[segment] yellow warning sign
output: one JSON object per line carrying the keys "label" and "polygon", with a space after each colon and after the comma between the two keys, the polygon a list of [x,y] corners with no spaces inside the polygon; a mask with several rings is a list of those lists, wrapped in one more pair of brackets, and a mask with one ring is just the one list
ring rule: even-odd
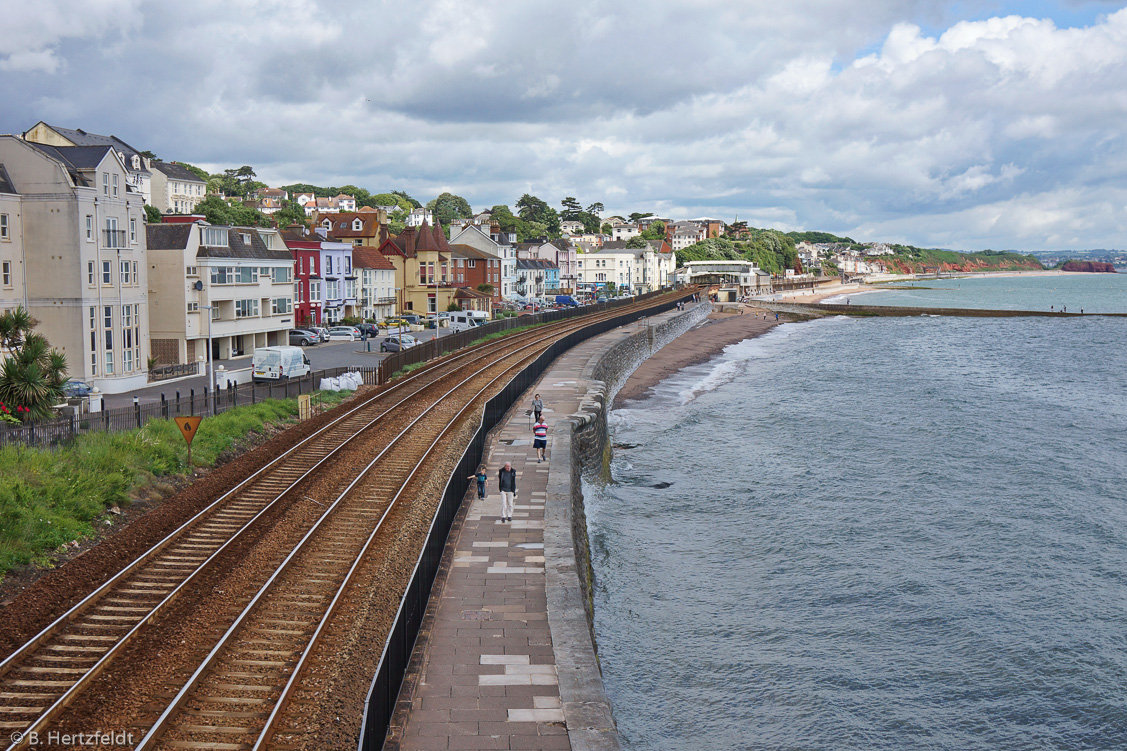
{"label": "yellow warning sign", "polygon": [[189,447],[197,431],[202,418],[201,416],[181,416],[175,418],[175,422],[182,433]]}

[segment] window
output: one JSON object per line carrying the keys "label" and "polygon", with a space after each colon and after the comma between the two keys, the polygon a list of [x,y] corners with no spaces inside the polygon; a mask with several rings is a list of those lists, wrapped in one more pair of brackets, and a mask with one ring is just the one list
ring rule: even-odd
{"label": "window", "polygon": [[113,330],[112,326],[113,318],[113,306],[103,306],[103,313],[104,346],[105,354],[104,358],[106,375],[112,375],[114,371],[113,344]]}
{"label": "window", "polygon": [[113,174],[112,179],[112,193],[113,197],[118,197],[119,191],[119,177],[117,174]]}
{"label": "window", "polygon": [[355,280],[346,280],[346,298],[353,299],[356,297],[355,291],[356,285]]}
{"label": "window", "polygon": [[186,266],[186,276],[191,277],[198,277],[198,270],[196,266]]}
{"label": "window", "polygon": [[351,263],[351,257],[345,257],[345,274],[350,276],[352,272]]}
{"label": "window", "polygon": [[215,267],[211,268],[210,278],[212,285],[222,285],[233,284],[235,281],[235,267]]}
{"label": "window", "polygon": [[252,236],[248,233],[240,233],[240,236],[244,244],[248,246],[252,245]]}
{"label": "window", "polygon": [[272,270],[272,282],[277,284],[288,283],[292,280],[291,267],[274,267]]}
{"label": "window", "polygon": [[8,214],[0,214],[0,241],[10,241],[9,216]]}
{"label": "window", "polygon": [[243,284],[257,284],[260,270],[256,267],[238,267],[236,270],[237,274],[236,283]]}
{"label": "window", "polygon": [[133,311],[131,305],[124,305],[121,312],[122,316],[123,372],[130,372],[133,368],[133,350],[134,344]]}
{"label": "window", "polygon": [[122,285],[130,285],[131,283],[130,261],[122,261],[120,265],[120,277]]}
{"label": "window", "polygon": [[111,262],[107,260],[102,262],[102,286],[108,286],[112,285],[111,266]]}
{"label": "window", "polygon": [[104,246],[107,248],[122,248],[125,244],[124,231],[118,231],[117,218],[113,217],[108,217],[105,221],[105,239]]}
{"label": "window", "polygon": [[86,240],[92,242],[94,239],[94,221],[92,215],[86,215],[85,219],[86,221]]}
{"label": "window", "polygon": [[2,266],[2,283],[4,287],[10,287],[13,285],[12,278],[12,265],[10,261],[3,261]]}
{"label": "window", "polygon": [[187,313],[197,313],[199,310],[199,302],[188,302],[187,305]]}
{"label": "window", "polygon": [[363,229],[362,221],[358,218],[353,220],[352,229],[355,231],[359,231]]}
{"label": "window", "polygon": [[90,351],[91,353],[91,374],[97,376],[97,320],[96,307],[92,306],[88,308],[89,320]]}
{"label": "window", "polygon": [[475,268],[476,266],[476,260],[474,259],[469,259],[466,263],[467,267],[470,268]]}
{"label": "window", "polygon": [[95,286],[95,265],[93,261],[88,261],[88,286]]}
{"label": "window", "polygon": [[339,298],[339,282],[335,280],[328,280],[326,286],[326,298],[330,300],[337,299]]}
{"label": "window", "polygon": [[258,275],[260,278],[267,277],[271,276],[272,272],[270,267],[259,267],[258,271]]}
{"label": "window", "polygon": [[109,173],[103,172],[102,174],[103,190],[103,194],[108,197],[109,193]]}
{"label": "window", "polygon": [[221,319],[220,310],[217,305],[211,308],[211,320],[215,321]]}
{"label": "window", "polygon": [[256,299],[235,300],[235,310],[236,318],[259,317],[259,301]]}
{"label": "window", "polygon": [[309,287],[310,289],[309,301],[317,303],[321,301],[321,281],[310,281]]}
{"label": "window", "polygon": [[136,219],[131,217],[129,221],[130,231],[130,243],[137,243]]}
{"label": "window", "polygon": [[139,280],[138,269],[138,261],[132,261],[132,267],[133,283],[135,287],[140,284]]}
{"label": "window", "polygon": [[201,244],[210,247],[228,247],[228,234],[226,228],[210,227],[201,227],[202,237]]}
{"label": "window", "polygon": [[301,282],[294,282],[293,287],[293,299],[294,303],[299,303],[302,301],[301,294]]}
{"label": "window", "polygon": [[272,298],[271,311],[273,315],[282,315],[290,313],[292,309],[292,301],[290,297]]}

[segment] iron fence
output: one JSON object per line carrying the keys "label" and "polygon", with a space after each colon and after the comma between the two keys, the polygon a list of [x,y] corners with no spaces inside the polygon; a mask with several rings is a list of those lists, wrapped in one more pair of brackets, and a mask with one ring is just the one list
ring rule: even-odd
{"label": "iron fence", "polygon": [[20,424],[0,423],[0,447],[15,444],[30,446],[55,446],[87,433],[96,432],[123,431],[141,427],[153,419],[169,419],[181,415],[210,415],[219,414],[235,407],[271,399],[287,399],[315,391],[322,378],[335,377],[350,371],[360,372],[365,384],[373,385],[376,381],[376,367],[340,367],[315,371],[306,376],[273,383],[257,383],[231,384],[226,388],[209,393],[206,388],[198,394],[193,388],[186,393],[177,390],[170,395],[162,393],[159,401],[139,403],[130,406],[78,414],[76,407],[73,414],[53,419]]}
{"label": "iron fence", "polygon": [[[510,408],[541,376],[557,357],[580,342],[650,315],[671,309],[691,293],[685,293],[647,310],[629,312],[604,321],[597,322],[571,333],[554,344],[514,377],[498,394],[485,403],[479,426],[448,481],[389,634],[366,700],[362,727],[358,745],[359,751],[377,751],[383,747],[402,683],[422,622],[452,524],[471,482],[467,480],[481,464],[488,432],[499,423]],[[548,315],[564,313],[551,321],[578,315],[572,311],[549,311]],[[467,333],[476,338],[482,337],[481,328]],[[634,299],[644,299],[662,293],[658,291]],[[598,309],[613,305],[609,302]],[[615,301],[622,304],[630,301]]]}
{"label": "iron fence", "polygon": [[148,381],[153,382],[186,376],[196,375],[199,374],[199,366],[193,362],[186,364],[176,364],[156,367],[149,370],[148,375]]}

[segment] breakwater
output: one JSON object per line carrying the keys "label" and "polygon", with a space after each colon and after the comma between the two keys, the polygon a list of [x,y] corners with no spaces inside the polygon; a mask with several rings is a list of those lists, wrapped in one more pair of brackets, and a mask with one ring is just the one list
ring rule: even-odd
{"label": "breakwater", "polygon": [[1077,312],[989,309],[947,308],[811,303],[760,302],[756,305],[775,312],[812,316],[845,315],[859,317],[878,317],[949,316],[995,318],[1018,317],[1074,318],[1097,316],[1127,317],[1127,313],[1083,313]]}

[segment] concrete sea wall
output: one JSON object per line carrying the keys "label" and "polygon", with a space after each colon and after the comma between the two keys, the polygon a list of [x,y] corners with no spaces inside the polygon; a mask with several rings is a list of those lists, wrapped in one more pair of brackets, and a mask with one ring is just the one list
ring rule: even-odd
{"label": "concrete sea wall", "polygon": [[608,463],[607,408],[615,395],[633,371],[648,357],[704,319],[712,309],[706,302],[684,311],[664,314],[600,337],[598,348],[591,354],[580,379],[587,389],[576,412],[564,419],[557,418],[553,430],[552,453],[545,505],[544,547],[548,615],[568,733],[573,751],[601,750],[614,751],[620,747],[609,699],[605,695],[596,652],[593,628],[593,573],[582,492],[582,476],[603,472]]}

